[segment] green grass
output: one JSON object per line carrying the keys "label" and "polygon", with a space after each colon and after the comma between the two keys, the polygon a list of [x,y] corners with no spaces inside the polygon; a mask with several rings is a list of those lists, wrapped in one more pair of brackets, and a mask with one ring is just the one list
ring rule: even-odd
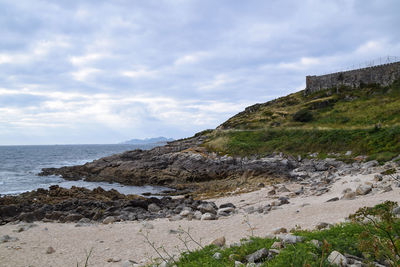
{"label": "green grass", "polygon": [[369,155],[371,159],[376,159],[382,161],[388,160],[400,154],[400,125],[395,127],[362,129],[296,129],[280,128],[250,131],[227,131],[215,132],[213,138],[204,144],[208,150],[215,151],[226,154],[246,156],[244,155],[262,155],[277,151],[283,152],[291,155],[304,154],[311,152],[318,152],[323,154],[334,153],[344,153],[349,150],[353,150],[353,155]]}
{"label": "green grass", "polygon": [[400,154],[400,81],[397,81],[390,86],[384,88],[377,85],[370,85],[355,89],[343,87],[338,89],[325,90],[305,96],[303,92],[298,92],[266,103],[253,105],[224,123],[214,132],[207,131],[208,140],[204,145],[208,150],[225,154],[245,156],[254,155],[264,155],[273,152],[282,152],[294,155],[305,155],[310,152],[319,152],[322,156],[331,153],[344,153],[349,150],[353,151],[353,155],[366,155],[381,162],[387,161]]}
{"label": "green grass", "polygon": [[[331,266],[327,259],[328,255],[335,250],[343,254],[350,254],[362,258],[368,262],[378,261],[392,257],[396,261],[393,266],[397,266],[397,254],[394,250],[387,250],[390,244],[388,236],[390,235],[398,249],[400,246],[398,234],[400,227],[400,219],[393,215],[393,208],[398,205],[395,203],[386,202],[371,208],[364,208],[357,211],[358,217],[351,222],[338,224],[328,229],[311,231],[297,230],[292,234],[304,237],[304,241],[298,243],[294,245],[287,245],[273,259],[265,259],[261,266],[277,267],[286,266]],[[252,237],[249,242],[243,242],[241,245],[222,248],[211,245],[196,251],[183,253],[177,263],[177,266],[211,266],[216,267],[221,266],[234,266],[235,259],[245,264],[246,256],[262,248],[270,249],[271,245],[279,239]],[[374,224],[363,222],[368,218],[373,214],[381,219]],[[309,241],[316,240],[320,241],[322,245],[319,248]],[[217,252],[222,254],[221,259],[214,259],[213,256]]]}

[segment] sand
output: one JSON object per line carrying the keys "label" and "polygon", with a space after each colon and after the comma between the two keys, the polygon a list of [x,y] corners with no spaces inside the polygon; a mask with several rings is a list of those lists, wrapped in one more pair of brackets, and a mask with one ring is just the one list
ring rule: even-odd
{"label": "sand", "polygon": [[[232,216],[213,221],[171,221],[164,219],[147,222],[147,228],[151,225],[153,229],[146,229],[143,222],[122,222],[109,225],[97,224],[76,228],[74,223],[46,223],[36,222],[37,226],[19,233],[14,232],[18,225],[8,224],[0,227],[0,237],[7,234],[20,240],[0,244],[0,266],[74,266],[78,263],[82,267],[88,250],[92,250],[88,266],[122,266],[125,261],[130,260],[140,263],[148,262],[153,257],[157,257],[156,253],[145,239],[143,234],[148,234],[148,238],[158,247],[162,247],[171,254],[178,254],[185,249],[185,245],[179,238],[184,238],[188,235],[169,232],[180,228],[188,230],[193,238],[205,245],[217,238],[224,236],[229,245],[251,235],[250,224],[255,236],[265,236],[278,227],[283,227],[290,229],[297,226],[306,229],[313,229],[319,222],[335,223],[344,221],[347,216],[363,206],[372,206],[386,200],[399,201],[400,188],[396,188],[392,191],[385,193],[369,194],[365,196],[360,196],[353,200],[341,200],[333,202],[325,202],[334,197],[341,197],[343,189],[349,187],[354,190],[358,184],[373,180],[373,174],[368,175],[346,176],[335,182],[333,186],[329,192],[321,196],[298,197],[290,199],[290,203],[267,214],[248,214],[244,212],[244,208],[270,203],[271,199],[267,197],[267,192],[272,188],[264,188],[254,192],[217,199],[212,199],[218,204],[232,202],[239,208],[239,212]],[[56,251],[51,254],[46,254],[46,250],[50,245]],[[189,242],[189,249],[198,248],[196,244]],[[297,185],[288,185],[288,189],[295,187]],[[111,260],[118,262],[107,262]]]}

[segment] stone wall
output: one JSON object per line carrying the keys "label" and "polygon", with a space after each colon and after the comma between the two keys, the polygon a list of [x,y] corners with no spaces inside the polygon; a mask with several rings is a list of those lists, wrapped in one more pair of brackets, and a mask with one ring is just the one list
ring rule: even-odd
{"label": "stone wall", "polygon": [[336,88],[342,85],[349,86],[354,88],[360,86],[361,83],[368,84],[376,83],[385,86],[389,85],[395,81],[395,80],[400,79],[400,62],[391,63],[365,68],[342,72],[340,72],[319,76],[306,76],[306,87],[305,94],[307,94],[326,89],[331,88]]}

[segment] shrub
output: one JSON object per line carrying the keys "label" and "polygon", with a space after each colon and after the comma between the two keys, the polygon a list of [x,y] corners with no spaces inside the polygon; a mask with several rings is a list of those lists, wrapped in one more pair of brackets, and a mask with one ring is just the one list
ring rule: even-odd
{"label": "shrub", "polygon": [[308,122],[313,120],[313,115],[310,111],[306,109],[303,109],[297,112],[293,115],[293,119],[294,121],[303,122]]}

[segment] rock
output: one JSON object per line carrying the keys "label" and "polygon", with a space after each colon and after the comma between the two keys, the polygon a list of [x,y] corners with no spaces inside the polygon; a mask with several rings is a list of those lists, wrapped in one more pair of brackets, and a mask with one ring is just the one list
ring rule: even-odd
{"label": "rock", "polygon": [[225,204],[221,204],[219,207],[219,209],[228,208],[228,207],[231,208],[236,209],[236,206],[234,204],[230,203],[223,203]]}
{"label": "rock", "polygon": [[327,202],[334,202],[339,200],[339,197],[335,197],[333,198],[332,198],[326,201]]}
{"label": "rock", "polygon": [[190,210],[186,209],[185,209],[181,211],[179,215],[183,217],[186,217],[193,214]]}
{"label": "rock", "polygon": [[339,252],[337,251],[333,251],[328,257],[327,259],[329,263],[334,264],[340,266],[347,266],[347,258]]}
{"label": "rock", "polygon": [[400,207],[397,207],[393,209],[393,214],[395,215],[399,215],[400,213]]}
{"label": "rock", "polygon": [[309,242],[314,245],[316,248],[320,248],[322,244],[319,240],[317,240],[314,239]]}
{"label": "rock", "polygon": [[276,191],[281,192],[289,192],[291,191],[284,186],[282,186]]}
{"label": "rock", "polygon": [[195,212],[193,217],[198,220],[201,220],[202,215],[201,211],[197,211]]}
{"label": "rock", "polygon": [[280,227],[275,229],[271,232],[274,234],[287,233],[287,229],[283,227]]}
{"label": "rock", "polygon": [[284,235],[279,235],[278,238],[280,238],[284,244],[295,244],[304,240],[304,237],[292,235],[293,234],[288,234]]}
{"label": "rock", "polygon": [[117,219],[113,216],[109,216],[105,218],[102,222],[104,224],[110,224],[115,222],[116,220]]}
{"label": "rock", "polygon": [[345,154],[345,156],[351,156],[352,155],[352,151],[347,151]]}
{"label": "rock", "polygon": [[210,213],[205,213],[201,216],[201,220],[215,220],[216,218],[214,214]]}
{"label": "rock", "polygon": [[280,251],[277,249],[270,249],[268,255],[270,259],[271,256],[271,258],[275,256],[276,255],[280,254]]}
{"label": "rock", "polygon": [[283,243],[281,242],[276,241],[271,245],[271,249],[283,249],[284,247]]}
{"label": "rock", "polygon": [[393,187],[392,189],[391,185],[387,185],[389,186],[386,186],[382,188],[382,192],[384,193],[388,192],[393,191]]}
{"label": "rock", "polygon": [[374,181],[378,182],[383,180],[383,175],[381,174],[376,174],[374,177]]}
{"label": "rock", "polygon": [[76,222],[83,218],[84,217],[80,214],[69,214],[69,215],[65,217],[64,221],[67,222]]}
{"label": "rock", "polygon": [[282,196],[277,199],[279,200],[281,205],[287,204],[291,203],[289,202],[289,198]]}
{"label": "rock", "polygon": [[263,249],[258,250],[255,252],[251,254],[246,256],[246,258],[247,262],[252,263],[260,262],[262,260],[268,256],[268,250],[265,248],[261,248]]}
{"label": "rock", "polygon": [[182,220],[182,216],[178,215],[176,215],[171,217],[170,216],[169,221],[177,221]]}
{"label": "rock", "polygon": [[234,212],[235,209],[231,207],[228,207],[219,209],[218,208],[217,215],[222,216],[227,216],[231,214],[233,212]]}
{"label": "rock", "polygon": [[365,195],[371,192],[372,188],[370,185],[361,185],[357,187],[356,192],[357,195]]}
{"label": "rock", "polygon": [[214,206],[209,203],[204,203],[200,205],[196,208],[199,210],[204,214],[204,213],[208,213],[217,214],[217,212]]}
{"label": "rock", "polygon": [[226,241],[225,237],[222,237],[218,238],[211,242],[211,245],[214,245],[219,247],[223,247],[225,245]]}
{"label": "rock", "polygon": [[273,189],[271,190],[266,194],[269,196],[277,195],[276,194],[276,190]]}
{"label": "rock", "polygon": [[157,213],[157,212],[161,210],[161,209],[157,204],[153,203],[152,202],[149,206],[148,204],[148,208],[147,208],[149,212]]}
{"label": "rock", "polygon": [[222,258],[222,254],[218,252],[216,252],[213,256],[214,259],[219,260]]}
{"label": "rock", "polygon": [[37,226],[37,224],[31,223],[23,223],[21,224],[20,224],[16,230],[13,231],[16,232],[21,232],[25,231],[29,229]]}
{"label": "rock", "polygon": [[343,196],[342,199],[348,200],[352,200],[356,198],[356,193],[351,191],[350,192],[346,192]]}
{"label": "rock", "polygon": [[245,265],[243,263],[239,261],[235,261],[234,264],[235,267],[240,267]]}
{"label": "rock", "polygon": [[8,235],[2,235],[4,236],[0,237],[0,243],[12,242],[16,241],[20,240],[19,239],[15,237],[11,237]]}
{"label": "rock", "polygon": [[106,260],[108,261],[106,262],[115,263],[119,262],[122,260],[119,258],[110,258]]}
{"label": "rock", "polygon": [[321,222],[316,225],[316,229],[320,230],[323,229],[333,226],[331,224],[323,222]]}
{"label": "rock", "polygon": [[53,247],[49,246],[46,250],[46,254],[51,254],[55,252],[55,249]]}

